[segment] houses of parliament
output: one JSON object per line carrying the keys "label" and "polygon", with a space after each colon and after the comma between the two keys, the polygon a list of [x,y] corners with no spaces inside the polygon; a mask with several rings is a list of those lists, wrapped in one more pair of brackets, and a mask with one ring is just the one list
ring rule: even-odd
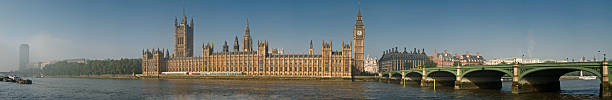
{"label": "houses of parliament", "polygon": [[[269,41],[265,40],[258,40],[255,42],[251,37],[248,20],[247,18],[241,45],[237,36],[235,37],[232,50],[230,50],[230,46],[226,42],[222,47],[222,51],[215,51],[215,46],[209,43],[202,44],[202,56],[193,56],[194,47],[193,42],[194,23],[192,17],[188,23],[184,15],[179,23],[175,17],[174,26],[174,51],[172,54],[166,49],[149,49],[143,50],[142,67],[143,75],[182,74],[196,75],[211,74],[223,75],[232,74],[262,76],[285,76],[308,77],[330,77],[349,78],[353,75],[364,71],[364,48],[365,28],[360,9],[359,9],[353,31],[353,41],[343,41],[337,45],[332,45],[332,41],[322,41],[322,54],[315,54],[311,40],[307,54],[282,54],[269,52]],[[333,49],[334,46],[340,47],[339,51]],[[253,43],[255,43],[256,47],[253,47]]]}

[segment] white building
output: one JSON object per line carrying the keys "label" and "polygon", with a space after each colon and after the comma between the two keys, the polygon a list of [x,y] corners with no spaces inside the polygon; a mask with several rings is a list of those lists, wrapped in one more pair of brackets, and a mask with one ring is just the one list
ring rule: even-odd
{"label": "white building", "polygon": [[379,67],[377,63],[378,59],[377,58],[373,58],[368,55],[368,57],[366,57],[364,66],[365,67],[364,70],[369,73],[378,73],[379,68],[377,67]]}
{"label": "white building", "polygon": [[510,64],[514,62],[523,63],[523,64],[536,63],[553,62],[566,62],[568,61],[560,60],[542,60],[535,58],[522,59],[522,58],[515,57],[513,58],[507,58],[497,59],[489,60],[484,63],[487,65],[495,65],[499,64],[503,62],[507,64]]}

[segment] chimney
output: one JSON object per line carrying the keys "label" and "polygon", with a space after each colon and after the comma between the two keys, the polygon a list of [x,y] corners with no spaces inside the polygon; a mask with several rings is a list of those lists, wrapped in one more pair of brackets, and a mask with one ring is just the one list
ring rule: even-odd
{"label": "chimney", "polygon": [[466,51],[466,55],[465,53],[466,57],[469,57],[469,51]]}

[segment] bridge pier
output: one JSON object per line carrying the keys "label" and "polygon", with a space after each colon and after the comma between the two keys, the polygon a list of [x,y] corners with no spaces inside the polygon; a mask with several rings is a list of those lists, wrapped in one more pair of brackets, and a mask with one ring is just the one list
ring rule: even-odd
{"label": "bridge pier", "polygon": [[456,89],[462,89],[463,83],[461,81],[461,67],[459,63],[456,68],[456,77],[455,81],[456,79],[454,87]]}
{"label": "bridge pier", "polygon": [[519,86],[520,87],[518,82],[519,80],[518,73],[519,69],[518,71],[518,66],[519,65],[515,64],[513,66],[513,74],[512,78],[513,76],[512,89],[512,93],[517,94],[519,93],[519,88],[520,90]]}
{"label": "bridge pier", "polygon": [[560,85],[559,78],[562,74],[558,75],[554,75],[559,73],[541,73],[541,75],[538,75],[530,77],[526,77],[526,76],[520,79],[519,78],[519,69],[517,64],[513,64],[513,74],[512,93],[517,94],[521,93],[534,92],[544,92],[549,91],[547,92],[556,91],[560,91]]}
{"label": "bridge pier", "polygon": [[600,86],[600,97],[604,98],[608,98],[608,99],[612,97],[612,87],[609,81],[609,75],[608,62],[604,59],[603,63],[602,64],[602,68],[601,72],[602,74]]}
{"label": "bridge pier", "polygon": [[419,87],[420,86],[426,86],[425,80],[426,82],[427,76],[426,69],[425,68],[421,68],[422,70],[422,75],[420,83]]}
{"label": "bridge pier", "polygon": [[400,82],[401,80],[400,84],[405,84],[405,76],[406,76],[405,72],[401,72],[401,77]]}

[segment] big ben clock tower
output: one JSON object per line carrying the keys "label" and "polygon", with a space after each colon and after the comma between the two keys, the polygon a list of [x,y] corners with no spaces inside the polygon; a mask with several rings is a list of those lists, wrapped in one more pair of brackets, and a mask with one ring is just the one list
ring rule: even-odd
{"label": "big ben clock tower", "polygon": [[353,43],[354,49],[353,53],[355,62],[355,66],[358,73],[360,72],[364,72],[364,45],[365,31],[365,27],[362,20],[362,15],[360,9],[360,7],[358,7],[358,14],[356,19],[356,23],[354,24],[353,37],[354,41]]}

